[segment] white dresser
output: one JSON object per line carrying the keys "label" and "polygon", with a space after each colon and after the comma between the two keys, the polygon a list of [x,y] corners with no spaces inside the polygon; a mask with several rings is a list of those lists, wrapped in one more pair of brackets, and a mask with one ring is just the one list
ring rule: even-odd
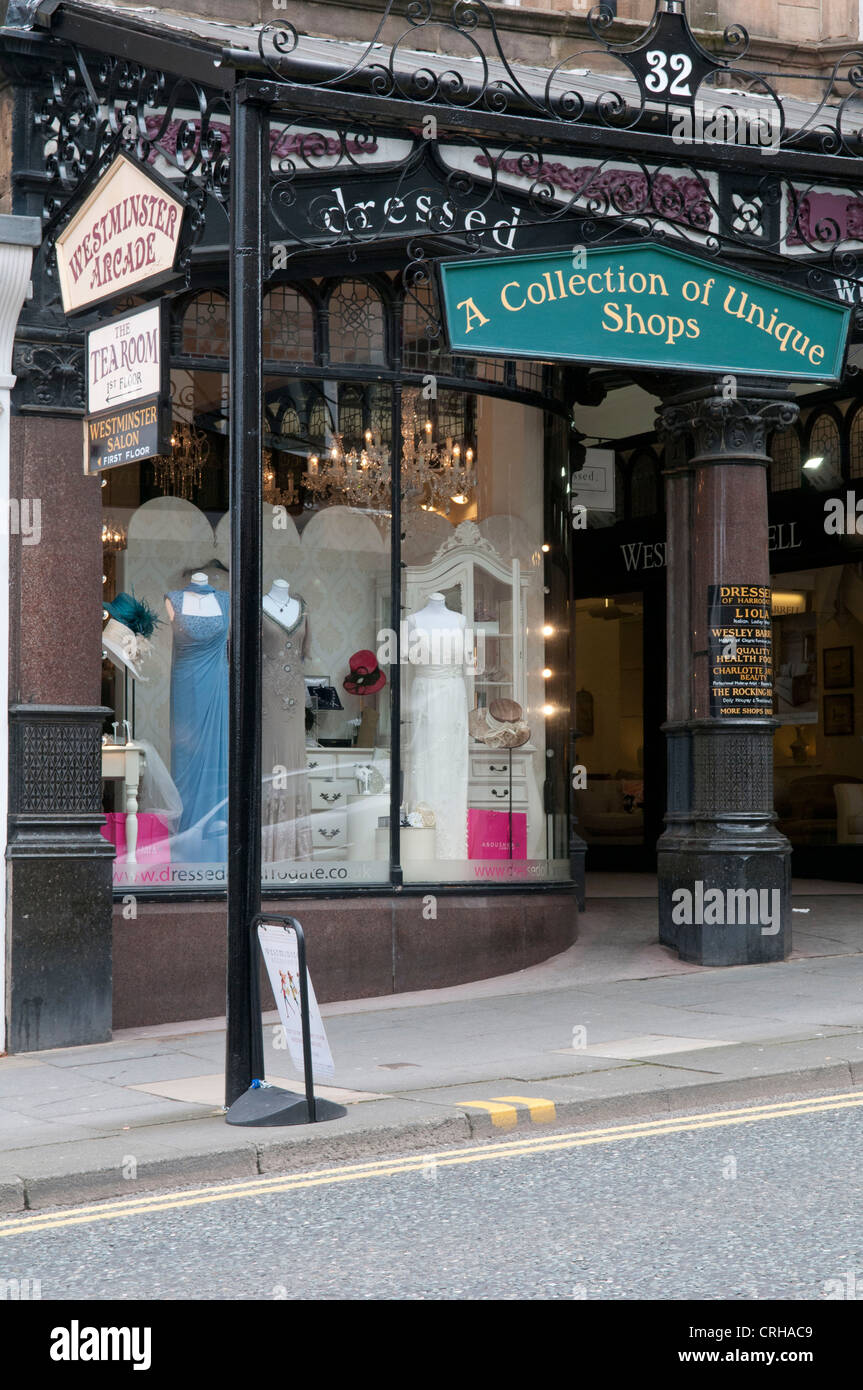
{"label": "white dresser", "polygon": [[374,859],[374,835],[378,817],[389,815],[389,789],[371,795],[363,794],[356,768],[374,766],[386,785],[389,780],[389,757],[386,750],[369,748],[329,748],[307,747],[306,756],[310,795],[313,856],[316,860]]}

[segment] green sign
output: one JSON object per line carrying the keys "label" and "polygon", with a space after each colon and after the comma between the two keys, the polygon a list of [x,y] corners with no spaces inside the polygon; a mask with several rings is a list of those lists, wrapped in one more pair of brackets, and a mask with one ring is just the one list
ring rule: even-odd
{"label": "green sign", "polygon": [[664,247],[642,244],[440,263],[442,297],[452,350],[459,352],[713,372],[766,374],[782,379],[838,380],[841,372],[851,308]]}

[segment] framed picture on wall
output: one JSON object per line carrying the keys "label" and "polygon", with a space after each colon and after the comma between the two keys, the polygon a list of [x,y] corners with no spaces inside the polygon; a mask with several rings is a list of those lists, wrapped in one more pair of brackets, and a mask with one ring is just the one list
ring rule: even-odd
{"label": "framed picture on wall", "polygon": [[825,736],[850,735],[854,734],[854,698],[852,694],[823,696],[823,732]]}
{"label": "framed picture on wall", "polygon": [[841,689],[854,685],[853,664],[853,647],[849,646],[825,648],[823,652],[823,663],[824,689]]}

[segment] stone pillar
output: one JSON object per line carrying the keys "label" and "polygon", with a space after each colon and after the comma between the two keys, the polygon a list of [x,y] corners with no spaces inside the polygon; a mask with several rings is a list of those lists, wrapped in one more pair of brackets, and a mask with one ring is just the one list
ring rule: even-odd
{"label": "stone pillar", "polygon": [[63,414],[61,356],[48,344],[34,348],[18,346],[16,402],[20,413],[12,419],[12,494],[38,508],[38,535],[21,536],[14,552],[11,577],[10,768],[7,965],[8,1051],[18,1052],[108,1040],[111,1035],[112,935],[112,846],[101,834],[101,731],[108,710],[101,705],[102,521],[100,479],[83,475],[81,415]]}
{"label": "stone pillar", "polygon": [[658,844],[659,940],[676,948],[681,959],[708,966],[767,962],[785,959],[791,950],[790,843],[776,828],[773,807],[773,731],[776,722],[770,716],[742,718],[711,714],[708,645],[708,588],[713,585],[769,585],[766,439],[770,431],[793,424],[799,409],[788,393],[764,383],[727,380],[687,391],[667,400],[659,411],[659,427],[666,440],[668,654],[668,795],[666,828]]}
{"label": "stone pillar", "polygon": [[[15,379],[12,373],[12,354],[15,329],[28,287],[34,247],[41,241],[41,226],[37,218],[2,215],[0,219],[0,505],[4,510],[3,524],[0,528],[0,665],[2,688],[9,690],[10,619],[6,596],[9,592],[11,559],[21,540],[20,499],[13,496],[10,468],[10,395]],[[9,943],[7,913],[7,891],[5,868],[7,837],[9,742],[8,725],[5,716],[0,722],[0,862],[4,868],[0,895],[0,1000],[4,1006],[0,1011],[0,1054],[6,1048],[7,988]]]}

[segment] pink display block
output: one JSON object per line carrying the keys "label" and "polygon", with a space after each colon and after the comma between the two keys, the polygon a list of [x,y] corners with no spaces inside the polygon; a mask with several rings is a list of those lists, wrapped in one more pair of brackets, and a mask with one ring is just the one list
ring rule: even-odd
{"label": "pink display block", "polygon": [[523,812],[513,812],[511,817],[512,833],[511,853],[509,839],[510,815],[506,811],[473,808],[468,810],[468,854],[470,859],[527,859],[527,814]]}
{"label": "pink display block", "polygon": [[[138,838],[136,852],[136,858],[138,862],[170,864],[170,831],[168,825],[155,813],[139,812],[138,817]],[[117,863],[126,859],[126,813],[106,813],[107,822],[100,832],[116,847]]]}

